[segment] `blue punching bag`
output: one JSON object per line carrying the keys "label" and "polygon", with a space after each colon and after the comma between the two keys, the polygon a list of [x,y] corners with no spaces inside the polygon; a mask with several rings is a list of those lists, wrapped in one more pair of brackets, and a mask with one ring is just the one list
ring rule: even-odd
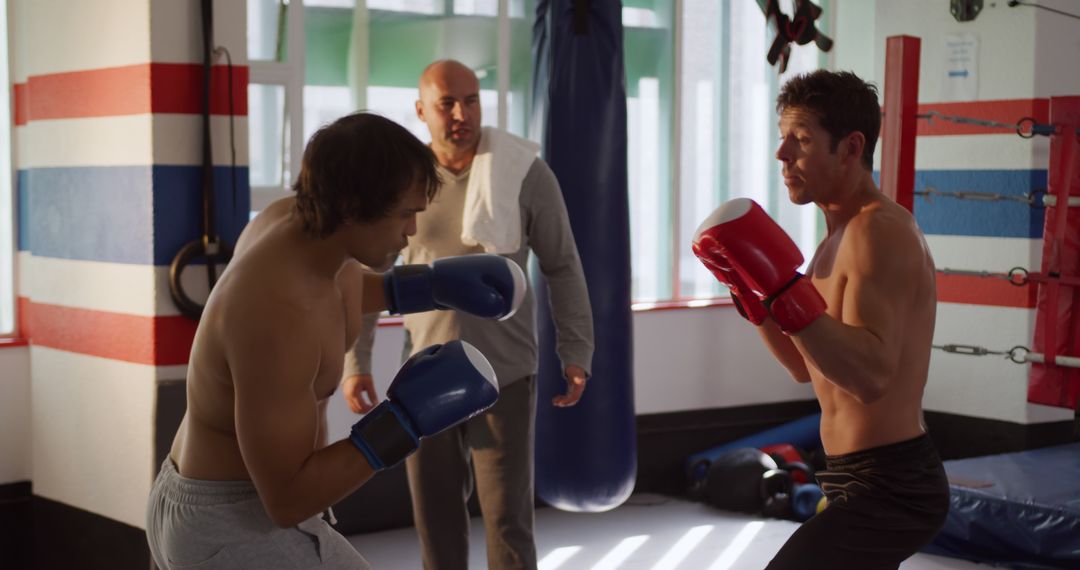
{"label": "blue punching bag", "polygon": [[586,276],[594,321],[596,346],[590,378],[582,398],[574,408],[556,408],[551,403],[552,398],[567,391],[561,364],[555,352],[555,331],[551,321],[546,286],[537,283],[540,353],[536,431],[536,490],[541,499],[560,510],[594,512],[608,510],[621,504],[632,492],[636,476],[636,433],[633,397],[626,111],[621,4],[620,0],[538,0],[533,38],[534,88],[532,127],[541,134],[543,155],[559,181]]}

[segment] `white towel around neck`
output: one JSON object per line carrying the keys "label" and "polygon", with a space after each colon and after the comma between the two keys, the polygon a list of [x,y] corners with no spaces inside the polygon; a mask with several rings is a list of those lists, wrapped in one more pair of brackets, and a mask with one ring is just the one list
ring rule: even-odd
{"label": "white towel around neck", "polygon": [[487,253],[506,254],[516,252],[521,246],[521,224],[519,200],[521,185],[540,148],[539,144],[490,127],[483,127],[477,152],[472,162],[466,192],[463,214],[461,239],[464,244],[470,246],[482,246]]}

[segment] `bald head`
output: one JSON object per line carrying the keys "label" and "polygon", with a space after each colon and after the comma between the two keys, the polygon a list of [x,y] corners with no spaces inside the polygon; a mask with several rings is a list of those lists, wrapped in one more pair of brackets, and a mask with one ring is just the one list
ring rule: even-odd
{"label": "bald head", "polygon": [[434,62],[426,67],[419,80],[419,99],[416,103],[416,114],[427,126],[432,138],[432,147],[437,157],[444,156],[464,157],[459,160],[469,160],[477,147],[480,135],[481,111],[479,82],[474,72],[461,62],[447,59]]}
{"label": "bald head", "polygon": [[467,66],[457,60],[449,59],[434,61],[426,67],[420,77],[419,86],[422,99],[425,91],[450,82],[471,83],[475,85],[475,90],[479,92],[479,82],[474,72]]}

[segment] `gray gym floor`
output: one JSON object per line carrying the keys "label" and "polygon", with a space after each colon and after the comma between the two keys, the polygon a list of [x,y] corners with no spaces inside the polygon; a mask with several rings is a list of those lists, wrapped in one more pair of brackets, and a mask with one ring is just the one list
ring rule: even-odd
{"label": "gray gym floor", "polygon": [[[701,504],[650,495],[635,495],[623,505],[609,512],[588,514],[568,513],[549,508],[538,509],[536,516],[536,538],[540,570],[606,570],[610,569],[677,570],[761,569],[797,527],[797,523],[772,519],[759,519],[724,513]],[[418,570],[421,566],[417,540],[412,527],[349,537],[351,542],[368,560],[376,570]],[[924,570],[988,568],[971,562],[919,553],[901,565],[901,570]],[[470,569],[477,570],[486,568],[483,525],[479,518],[473,518],[471,532]]]}

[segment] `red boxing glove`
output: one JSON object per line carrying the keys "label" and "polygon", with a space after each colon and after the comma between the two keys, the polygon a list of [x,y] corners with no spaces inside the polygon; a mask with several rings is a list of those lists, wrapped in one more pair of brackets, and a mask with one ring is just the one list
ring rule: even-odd
{"label": "red boxing glove", "polygon": [[702,227],[709,227],[701,234],[710,236],[714,240],[722,256],[763,304],[772,318],[786,334],[796,334],[825,313],[827,305],[812,283],[796,270],[803,262],[803,257],[796,245],[754,200],[738,198],[726,202],[710,215]]}
{"label": "red boxing glove", "polygon": [[755,325],[761,325],[768,316],[768,312],[759,298],[752,293],[741,277],[732,267],[720,252],[718,244],[709,234],[702,231],[710,228],[703,225],[698,230],[692,243],[692,251],[720,282],[729,288],[731,296],[736,308],[743,317]]}

